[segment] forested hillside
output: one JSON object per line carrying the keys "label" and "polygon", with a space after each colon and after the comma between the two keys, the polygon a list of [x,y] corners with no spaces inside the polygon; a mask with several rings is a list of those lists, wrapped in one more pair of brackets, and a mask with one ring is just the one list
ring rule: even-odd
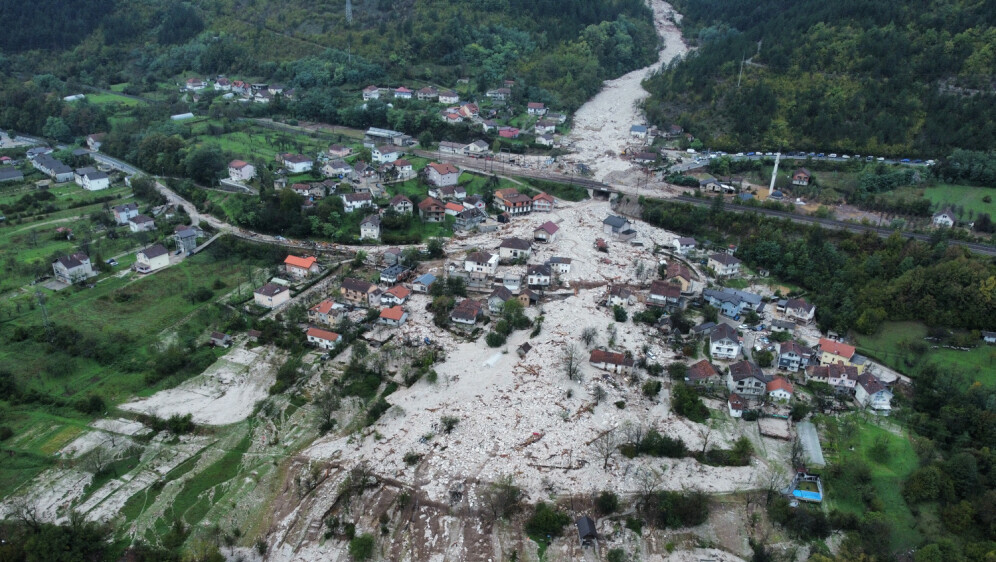
{"label": "forested hillside", "polygon": [[[365,86],[367,80],[380,80],[386,85],[423,81],[452,87],[458,77],[470,77],[481,90],[499,86],[502,79],[511,78],[532,87],[563,109],[574,109],[599,89],[602,80],[649,63],[655,58],[657,40],[649,8],[640,0],[343,0],[322,1],[207,0],[196,3],[108,0],[77,6],[78,2],[19,2],[0,0],[0,20],[17,22],[16,31],[0,37],[0,72],[9,76],[48,74],[96,86],[125,82],[150,85],[174,78],[181,73],[224,74],[286,81],[294,86]],[[62,16],[52,17],[70,10],[74,17]]]}
{"label": "forested hillside", "polygon": [[956,0],[926,0],[917,2],[789,0],[678,0],[673,3],[683,15],[684,34],[698,49],[648,82],[652,95],[646,106],[651,119],[661,124],[679,122],[712,148],[773,150],[781,148],[931,157],[949,153],[952,148],[990,149],[996,146],[996,28],[996,1],[963,2]]}

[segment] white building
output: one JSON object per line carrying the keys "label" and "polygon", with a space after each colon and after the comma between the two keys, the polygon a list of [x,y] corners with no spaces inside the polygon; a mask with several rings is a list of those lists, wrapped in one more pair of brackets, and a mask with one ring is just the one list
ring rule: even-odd
{"label": "white building", "polygon": [[290,291],[288,287],[274,283],[268,283],[254,291],[254,302],[260,306],[267,308],[274,308],[290,300]]}
{"label": "white building", "polygon": [[365,218],[360,224],[360,239],[380,239],[380,234],[381,218],[379,214],[374,214]]}
{"label": "white building", "polygon": [[307,330],[307,341],[319,348],[327,350],[333,349],[336,345],[340,338],[340,335],[333,332],[312,327]]}
{"label": "white building", "polygon": [[714,328],[710,334],[710,354],[715,359],[722,359],[731,360],[739,356],[741,349],[741,345],[739,337],[734,329],[725,323],[721,323]]}
{"label": "white building", "polygon": [[234,160],[229,163],[229,176],[232,180],[239,181],[248,181],[255,177],[256,173],[255,167],[253,165],[241,160]]}
{"label": "white building", "polygon": [[156,244],[140,251],[136,255],[136,262],[133,268],[140,273],[150,273],[163,268],[169,265],[169,254],[167,249],[160,244]]}

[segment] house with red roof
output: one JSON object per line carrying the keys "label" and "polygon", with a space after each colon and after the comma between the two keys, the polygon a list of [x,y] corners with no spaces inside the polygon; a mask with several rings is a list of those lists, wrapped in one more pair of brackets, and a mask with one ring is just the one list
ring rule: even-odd
{"label": "house with red roof", "polygon": [[594,367],[599,369],[621,374],[629,374],[632,370],[634,363],[634,359],[626,354],[597,349],[590,352],[589,363]]}
{"label": "house with red roof", "polygon": [[440,163],[432,162],[425,168],[426,178],[429,183],[438,187],[450,186],[454,186],[458,183],[460,172],[454,165],[447,163]]}
{"label": "house with red roof", "polygon": [[405,303],[407,299],[411,294],[412,291],[402,285],[395,285],[384,292],[381,296],[381,304],[397,305],[401,305]]}
{"label": "house with red roof", "polygon": [[378,319],[379,323],[394,327],[401,326],[407,320],[408,314],[399,306],[393,306],[388,308],[382,309]]}
{"label": "house with red roof", "polygon": [[327,350],[334,348],[340,338],[339,334],[329,331],[317,328],[311,327],[306,332],[308,342],[319,348]]}
{"label": "house with red roof", "polygon": [[766,388],[768,396],[773,400],[782,402],[786,402],[790,401],[794,394],[794,387],[785,377],[777,376],[767,383]]}
{"label": "house with red roof", "polygon": [[333,326],[339,322],[345,314],[345,306],[328,299],[326,299],[309,309],[308,314],[308,318],[309,322],[320,324],[328,326]]}
{"label": "house with red roof", "polygon": [[860,374],[865,366],[854,361],[856,354],[855,347],[838,341],[825,338],[821,338],[817,347],[819,354],[819,361],[820,365],[828,365],[837,364],[855,366]]}
{"label": "house with red roof", "polygon": [[528,102],[527,107],[527,114],[535,116],[541,116],[545,114],[547,110],[544,103],[536,102]]}
{"label": "house with red roof", "polygon": [[423,221],[430,222],[443,222],[445,215],[445,209],[443,203],[437,199],[431,197],[427,197],[418,204],[419,214]]}
{"label": "house with red roof", "polygon": [[403,86],[394,90],[394,98],[399,99],[412,99],[414,91]]}
{"label": "house with red roof", "polygon": [[717,385],[722,381],[718,370],[707,359],[703,359],[687,368],[686,381],[694,385]]}
{"label": "house with red roof", "polygon": [[242,160],[232,160],[228,166],[229,176],[232,180],[239,181],[248,181],[255,177],[256,171],[253,165]]}
{"label": "house with red roof", "polygon": [[320,267],[317,263],[317,258],[312,256],[304,257],[300,257],[292,255],[288,255],[284,262],[284,266],[287,273],[291,276],[300,279],[320,272]]}
{"label": "house with red roof", "polygon": [[547,193],[543,192],[533,196],[533,210],[539,212],[547,212],[552,211],[555,205],[555,198]]}

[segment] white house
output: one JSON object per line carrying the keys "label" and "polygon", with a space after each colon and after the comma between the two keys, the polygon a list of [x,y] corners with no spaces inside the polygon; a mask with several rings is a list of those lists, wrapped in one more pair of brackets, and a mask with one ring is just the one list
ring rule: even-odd
{"label": "white house", "polygon": [[731,417],[737,418],[741,418],[746,406],[745,400],[735,393],[731,393],[728,399],[728,409]]}
{"label": "white house", "polygon": [[401,326],[407,320],[408,314],[399,306],[396,305],[391,307],[383,309],[379,315],[378,322],[390,326]]}
{"label": "white house", "polygon": [[402,194],[398,194],[389,201],[389,207],[393,209],[400,214],[412,214],[413,210],[413,204],[411,200]]}
{"label": "white house", "polygon": [[608,306],[627,306],[632,305],[635,301],[635,296],[630,289],[620,285],[614,285],[609,289],[607,299],[606,301]]}
{"label": "white house", "polygon": [[483,305],[479,302],[473,299],[464,299],[458,303],[450,313],[450,320],[455,323],[471,326],[475,324],[483,312]]}
{"label": "white house", "polygon": [[956,217],[950,209],[946,209],[938,213],[933,216],[932,221],[933,226],[947,228],[953,227],[957,221]]}
{"label": "white house", "polygon": [[538,227],[533,231],[534,240],[540,241],[548,243],[556,240],[557,234],[559,231],[559,226],[551,221],[547,221]]}
{"label": "white house", "polygon": [[787,402],[791,400],[794,394],[794,387],[786,378],[778,376],[774,378],[766,384],[766,390],[769,398],[776,401]]}
{"label": "white house", "polygon": [[316,274],[320,272],[320,267],[317,263],[317,258],[312,256],[302,257],[292,255],[288,255],[285,259],[284,263],[284,267],[287,274],[295,278],[300,279]]}
{"label": "white house", "polygon": [[95,276],[89,257],[84,252],[78,252],[65,256],[61,256],[53,262],[53,272],[56,279],[65,283],[70,284]]}
{"label": "white house", "polygon": [[685,255],[694,250],[696,245],[695,239],[690,237],[681,237],[674,239],[672,243],[675,251],[680,254]]}
{"label": "white house", "polygon": [[208,85],[206,81],[200,78],[191,78],[186,81],[186,89],[190,91],[197,91],[205,89]]}
{"label": "white house", "polygon": [[381,219],[379,214],[374,214],[365,218],[360,224],[360,239],[380,239],[380,233]]}
{"label": "white house", "polygon": [[137,204],[133,203],[128,203],[122,205],[114,206],[112,209],[114,214],[115,220],[118,225],[123,225],[127,224],[131,218],[138,216],[139,213]]}
{"label": "white house", "polygon": [[473,252],[466,257],[464,264],[465,271],[470,272],[482,272],[491,276],[495,275],[499,261],[499,256],[485,252]]}
{"label": "white house", "polygon": [[441,141],[438,147],[438,151],[442,154],[465,154],[466,144],[448,141]]}
{"label": "white house", "polygon": [[739,274],[741,261],[733,256],[726,253],[717,253],[709,256],[707,265],[715,271],[717,276],[722,277],[731,277]]}
{"label": "white house", "polygon": [[459,96],[456,92],[449,90],[439,91],[438,98],[438,102],[445,104],[452,104],[459,103],[460,100]]}
{"label": "white house", "polygon": [[232,180],[239,181],[248,181],[255,177],[256,173],[255,167],[251,164],[241,160],[234,160],[229,163],[229,176]]}
{"label": "white house", "polygon": [[538,102],[529,102],[527,105],[527,112],[529,115],[540,116],[544,115],[546,112],[545,104]]}
{"label": "white house", "polygon": [[384,292],[381,296],[381,303],[387,305],[401,305],[405,303],[412,292],[412,291],[402,285],[396,285],[384,291]]}
{"label": "white house", "polygon": [[532,205],[533,211],[540,212],[547,212],[552,211],[555,205],[555,198],[552,196],[545,193],[540,193],[534,196]]}
{"label": "white house", "polygon": [[333,332],[312,327],[307,330],[307,341],[319,348],[327,350],[333,349],[336,345],[340,338],[340,335]]}
{"label": "white house", "polygon": [[596,368],[620,374],[629,374],[632,370],[635,361],[630,356],[620,353],[597,349],[590,352],[589,363]]}
{"label": "white house", "polygon": [[283,165],[290,174],[298,174],[311,171],[314,163],[312,159],[306,156],[298,154],[285,154],[282,158]]}
{"label": "white house", "polygon": [[133,268],[140,273],[150,273],[163,268],[169,265],[169,254],[167,249],[161,244],[157,244],[139,251],[136,255],[136,262]]}
{"label": "white house", "polygon": [[362,100],[367,101],[375,99],[379,99],[380,95],[380,89],[374,85],[370,85],[362,90]]}
{"label": "white house", "polygon": [[645,139],[647,136],[648,130],[645,125],[633,125],[630,129],[630,135],[635,138],[641,139]]}
{"label": "white house", "polygon": [[371,153],[373,162],[379,164],[389,163],[399,159],[404,155],[404,151],[400,147],[392,145],[383,145],[374,148]]}
{"label": "white house", "polygon": [[155,223],[153,219],[145,215],[138,215],[131,218],[128,223],[131,231],[136,233],[150,231],[155,229]]}
{"label": "white house", "polygon": [[815,314],[815,306],[804,299],[800,298],[796,298],[787,300],[785,313],[788,318],[793,319],[797,322],[808,324],[814,320]]}
{"label": "white house", "polygon": [[727,385],[729,391],[737,394],[743,397],[763,397],[767,391],[767,386],[768,380],[761,369],[755,364],[746,360],[742,360],[729,366],[729,371],[725,378]]}
{"label": "white house", "polygon": [[82,177],[82,186],[85,190],[94,191],[106,189],[110,186],[110,179],[107,173],[100,171],[93,171],[85,173]]}
{"label": "white house", "polygon": [[531,254],[531,243],[523,239],[512,237],[503,240],[499,247],[499,257],[503,260],[514,260],[527,257]]}
{"label": "white house", "polygon": [[412,283],[412,291],[418,293],[428,293],[428,292],[432,285],[436,281],[436,277],[428,272],[416,278]]}
{"label": "white house", "polygon": [[734,329],[726,323],[721,323],[714,328],[710,334],[710,354],[715,359],[725,359],[730,360],[734,359],[740,354],[741,348],[739,337]]}
{"label": "white house", "polygon": [[527,285],[532,286],[538,286],[542,287],[549,286],[552,282],[552,277],[551,268],[546,265],[530,265],[527,269],[526,278],[527,276]]}
{"label": "white house", "polygon": [[855,399],[861,406],[882,412],[887,412],[891,410],[891,401],[893,394],[879,379],[870,374],[866,373],[859,376],[855,388]]}
{"label": "white house", "polygon": [[254,302],[260,306],[268,308],[274,308],[290,300],[290,291],[288,287],[274,283],[268,283],[254,291]]}
{"label": "white house", "polygon": [[432,162],[425,169],[428,182],[438,187],[455,186],[458,182],[460,172],[454,165],[447,163],[438,163]]}
{"label": "white house", "polygon": [[556,124],[555,122],[547,120],[541,120],[536,123],[534,128],[535,134],[539,135],[553,133],[555,132]]}
{"label": "white house", "polygon": [[363,192],[361,193],[346,193],[341,196],[344,202],[344,211],[350,213],[355,210],[367,207],[373,207],[372,195],[368,192]]}

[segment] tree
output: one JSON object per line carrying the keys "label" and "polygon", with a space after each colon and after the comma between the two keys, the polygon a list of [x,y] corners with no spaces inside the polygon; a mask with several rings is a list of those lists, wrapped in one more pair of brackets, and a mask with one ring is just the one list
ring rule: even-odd
{"label": "tree", "polygon": [[603,470],[607,469],[608,462],[618,449],[620,442],[615,428],[611,428],[603,433],[595,439],[592,443],[596,451],[603,461]]}
{"label": "tree", "polygon": [[609,515],[617,511],[619,504],[619,499],[617,495],[611,491],[605,490],[600,493],[596,498],[595,502],[597,510],[604,516]]}
{"label": "tree", "polygon": [[482,505],[486,512],[494,519],[508,517],[518,509],[523,494],[511,474],[503,474],[494,482],[490,483],[482,493]]}
{"label": "tree", "polygon": [[375,539],[370,533],[365,533],[352,539],[349,544],[348,551],[353,560],[361,561],[370,559],[374,555]]}
{"label": "tree", "polygon": [[593,327],[588,326],[584,329],[581,334],[580,338],[586,346],[590,347],[594,341],[597,336],[597,330]]}
{"label": "tree", "polygon": [[203,185],[212,186],[216,183],[218,179],[227,168],[227,162],[220,150],[212,146],[200,146],[189,153],[184,160],[186,176]]}
{"label": "tree", "polygon": [[581,351],[576,344],[570,344],[564,348],[561,358],[561,365],[570,380],[575,380],[580,382],[581,378],[581,367],[583,359]]}
{"label": "tree", "polygon": [[42,132],[44,136],[65,142],[72,140],[72,133],[69,127],[61,117],[48,116]]}
{"label": "tree", "polygon": [[766,368],[770,367],[773,363],[774,356],[772,352],[765,350],[754,352],[753,357],[759,367]]}
{"label": "tree", "polygon": [[337,422],[335,414],[341,406],[341,401],[338,393],[333,387],[329,386],[318,393],[313,400],[318,412],[317,422],[320,432],[324,434],[334,428]]}
{"label": "tree", "polygon": [[626,321],[628,316],[626,309],[619,305],[615,305],[613,308],[613,312],[614,320],[621,323]]}

